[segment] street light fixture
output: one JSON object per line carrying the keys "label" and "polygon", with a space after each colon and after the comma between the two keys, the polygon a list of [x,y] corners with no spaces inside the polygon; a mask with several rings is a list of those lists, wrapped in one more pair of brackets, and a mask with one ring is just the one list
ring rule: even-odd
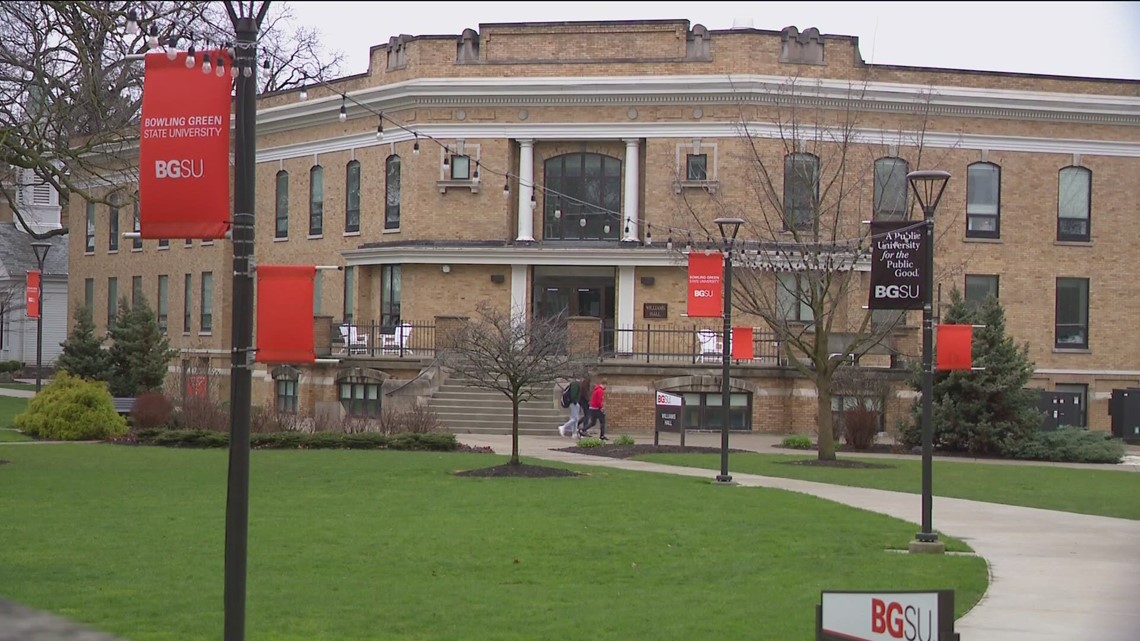
{"label": "street light fixture", "polygon": [[41,391],[42,383],[42,354],[43,320],[44,313],[43,302],[44,278],[44,263],[49,250],[52,246],[50,242],[40,241],[30,243],[36,258],[40,281],[37,294],[38,298],[37,303],[38,310],[37,321],[36,366],[36,384],[35,389],[37,394]]}
{"label": "street light fixture", "polygon": [[718,218],[713,221],[719,228],[724,247],[724,257],[723,296],[724,300],[722,346],[722,409],[721,446],[721,470],[714,480],[718,483],[728,484],[733,482],[728,470],[728,458],[730,407],[731,320],[732,290],[732,251],[740,227],[745,221],[739,218]]}
{"label": "street light fixture", "polygon": [[909,545],[912,552],[942,553],[945,549],[932,525],[932,459],[933,437],[932,410],[933,364],[933,320],[934,216],[951,174],[940,170],[921,170],[908,173],[907,179],[923,212],[926,246],[924,271],[923,344],[922,403],[922,516],[921,531],[916,534],[916,540]]}

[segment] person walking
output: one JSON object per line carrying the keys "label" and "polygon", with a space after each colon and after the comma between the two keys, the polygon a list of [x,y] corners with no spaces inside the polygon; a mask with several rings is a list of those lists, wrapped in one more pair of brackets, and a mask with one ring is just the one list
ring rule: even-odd
{"label": "person walking", "polygon": [[567,389],[564,393],[564,399],[570,399],[566,407],[569,409],[569,416],[567,421],[559,426],[559,432],[562,437],[573,437],[577,431],[582,418],[583,410],[584,406],[581,402],[582,393],[580,381],[572,381]]}
{"label": "person walking", "polygon": [[600,424],[600,434],[599,438],[602,440],[608,440],[605,435],[606,419],[604,408],[605,392],[605,379],[601,379],[594,389],[590,396],[588,412],[589,416],[589,420],[585,428],[580,432],[580,436],[589,436],[589,430],[596,424]]}

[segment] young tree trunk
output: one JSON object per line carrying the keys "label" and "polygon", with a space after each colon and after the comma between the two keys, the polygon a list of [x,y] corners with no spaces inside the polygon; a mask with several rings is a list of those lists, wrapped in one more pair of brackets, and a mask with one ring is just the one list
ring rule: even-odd
{"label": "young tree trunk", "polygon": [[519,454],[519,406],[520,402],[517,393],[512,400],[512,453],[508,464],[515,465],[520,465]]}
{"label": "young tree trunk", "polygon": [[832,390],[832,381],[830,376],[819,375],[816,380],[817,396],[818,456],[818,460],[824,460],[831,461],[836,460],[836,448],[831,408]]}

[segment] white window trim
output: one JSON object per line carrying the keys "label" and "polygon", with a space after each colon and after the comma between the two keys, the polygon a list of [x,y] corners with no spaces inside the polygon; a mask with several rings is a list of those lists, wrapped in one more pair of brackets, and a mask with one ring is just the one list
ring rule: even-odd
{"label": "white window trim", "polygon": [[[719,186],[718,175],[718,142],[707,143],[700,139],[695,139],[691,142],[677,144],[675,151],[675,165],[677,169],[676,179],[674,183],[674,193],[680,195],[684,189],[703,189],[714,195]],[[703,154],[709,156],[708,179],[701,181],[692,181],[687,179],[687,155],[692,154]]]}
{"label": "white window trim", "polygon": [[[478,193],[482,178],[456,179],[451,178],[450,156],[455,155],[461,155],[468,156],[471,160],[470,172],[473,177],[481,159],[481,144],[468,144],[461,140],[457,140],[453,146],[440,146],[439,171],[439,178],[437,186],[441,194],[445,194],[449,188],[468,188],[472,193]],[[448,159],[449,164],[444,166],[444,159]]]}

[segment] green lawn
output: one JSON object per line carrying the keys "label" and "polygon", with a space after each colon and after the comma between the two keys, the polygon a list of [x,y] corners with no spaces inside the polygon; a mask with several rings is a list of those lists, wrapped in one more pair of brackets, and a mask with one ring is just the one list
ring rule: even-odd
{"label": "green lawn", "polygon": [[25,411],[30,399],[23,398],[0,396],[0,428],[12,428],[14,416]]}
{"label": "green lawn", "polygon": [[[726,489],[698,479],[595,468],[586,477],[547,479],[481,479],[452,477],[448,472],[500,464],[506,457],[476,454],[322,450],[318,451],[255,451],[252,456],[248,604],[249,637],[265,641],[329,639],[510,640],[811,639],[820,589],[956,589],[959,616],[975,603],[986,586],[986,563],[973,556],[915,556],[884,551],[905,546],[913,536],[912,524],[800,494],[766,489]],[[0,489],[5,541],[0,547],[0,591],[7,598],[61,614],[135,641],[214,640],[221,635],[226,452],[99,445],[0,447]]]}
{"label": "green lawn", "polygon": [[[1037,465],[1017,465],[978,462],[942,461],[935,459],[933,463],[933,494],[940,496],[1140,520],[1140,473],[1135,472],[1071,468]],[[833,484],[917,493],[921,493],[921,461],[908,459],[860,458],[841,454],[840,458],[889,465],[890,469],[853,469],[812,467],[784,464],[789,461],[815,458],[815,456],[743,453],[730,456],[730,472],[809,480]],[[714,469],[720,469],[720,454],[654,454],[637,457],[642,460],[666,464]]]}
{"label": "green lawn", "polygon": [[[0,383],[0,388],[27,391],[35,391],[35,385],[26,383]],[[46,385],[48,381],[42,381],[42,385]]]}

